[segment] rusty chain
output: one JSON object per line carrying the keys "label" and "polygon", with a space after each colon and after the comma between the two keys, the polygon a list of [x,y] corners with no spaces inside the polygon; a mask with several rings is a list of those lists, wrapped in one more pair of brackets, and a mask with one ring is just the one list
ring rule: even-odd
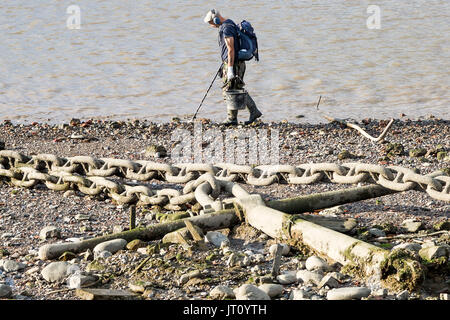
{"label": "rusty chain", "polygon": [[[435,199],[450,202],[450,177],[440,171],[427,175],[422,175],[415,170],[398,166],[385,166],[361,163],[314,163],[295,165],[267,165],[255,166],[220,163],[215,165],[198,163],[166,164],[143,160],[129,160],[106,158],[97,159],[89,156],[61,157],[50,154],[41,154],[28,156],[12,150],[0,150],[0,175],[10,180],[13,185],[24,187],[31,187],[40,181],[52,190],[68,190],[71,185],[76,185],[79,191],[92,196],[104,192],[120,203],[127,203],[139,201],[145,204],[165,204],[173,208],[186,203],[197,201],[205,206],[219,210],[221,201],[217,199],[224,184],[228,182],[241,182],[252,185],[265,186],[275,183],[302,184],[311,184],[326,180],[339,184],[375,183],[391,190],[399,191],[416,190],[423,191]],[[174,189],[153,190],[146,186],[127,183],[118,183],[106,178],[114,176],[142,182],[156,179],[175,184],[186,184],[182,192]]]}

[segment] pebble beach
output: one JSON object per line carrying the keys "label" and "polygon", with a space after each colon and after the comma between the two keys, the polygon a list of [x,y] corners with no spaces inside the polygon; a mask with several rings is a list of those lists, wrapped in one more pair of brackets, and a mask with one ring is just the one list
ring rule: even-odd
{"label": "pebble beach", "polygon": [[[343,205],[307,214],[356,219],[356,224],[348,235],[388,249],[403,245],[422,257],[427,248],[436,247],[437,257],[445,261],[444,267],[426,277],[421,287],[412,292],[387,290],[379,284],[342,273],[342,265],[314,255],[307,255],[284,243],[279,275],[274,278],[270,276],[274,261],[274,245],[280,242],[244,223],[210,233],[205,245],[187,250],[178,242],[141,241],[118,243],[115,249],[68,255],[53,261],[44,261],[38,258],[39,247],[45,244],[80,240],[127,230],[129,226],[129,209],[107,198],[91,197],[76,190],[62,192],[52,191],[41,183],[30,189],[11,186],[4,178],[0,178],[0,299],[39,300],[70,300],[91,299],[96,295],[88,289],[104,289],[112,299],[184,300],[195,299],[241,299],[316,300],[366,299],[371,300],[448,300],[450,284],[448,264],[450,249],[450,203],[433,198],[425,192],[412,190]],[[395,120],[384,140],[376,144],[353,129],[337,123],[315,124],[282,122],[257,122],[250,127],[258,129],[278,129],[280,164],[335,163],[359,162],[389,166],[393,165],[419,170],[421,175],[440,170],[450,175],[450,121],[434,118],[412,120],[403,117]],[[175,129],[193,130],[194,124],[175,119],[165,124],[136,119],[124,121],[85,120],[73,119],[69,123],[53,124],[42,123],[18,124],[7,121],[0,123],[0,149],[14,150],[27,155],[48,153],[63,157],[86,155],[96,158],[113,158],[171,163],[170,152],[175,147],[171,136]],[[264,200],[274,200],[351,187],[328,182],[306,185],[273,184],[269,186],[240,185],[249,192],[261,194]],[[146,226],[161,222],[153,207],[138,206],[136,210],[136,225]],[[381,133],[389,120],[364,119],[357,124],[375,138]],[[213,128],[223,131],[230,129],[206,119],[200,119],[204,131]],[[148,147],[154,145],[168,152],[164,155],[148,153]]]}

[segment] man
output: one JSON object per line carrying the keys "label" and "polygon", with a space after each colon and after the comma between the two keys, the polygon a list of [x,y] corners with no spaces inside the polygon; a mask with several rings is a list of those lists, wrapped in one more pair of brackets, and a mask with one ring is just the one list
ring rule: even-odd
{"label": "man", "polygon": [[[239,61],[238,58],[239,47],[238,28],[236,24],[230,19],[226,19],[220,15],[219,11],[212,9],[206,15],[204,19],[204,23],[209,23],[211,26],[219,29],[219,35],[218,40],[221,51],[221,56],[223,63],[221,72],[224,85],[222,86],[224,99],[227,99],[227,90],[241,90],[244,88],[245,84],[243,80],[246,68],[245,61]],[[252,123],[257,119],[262,116],[255,103],[248,93],[246,93],[244,101],[246,107],[250,114],[249,120],[245,122],[246,125]],[[238,111],[228,108],[227,111],[228,116],[223,124],[228,125],[237,125],[238,123],[237,119]]]}

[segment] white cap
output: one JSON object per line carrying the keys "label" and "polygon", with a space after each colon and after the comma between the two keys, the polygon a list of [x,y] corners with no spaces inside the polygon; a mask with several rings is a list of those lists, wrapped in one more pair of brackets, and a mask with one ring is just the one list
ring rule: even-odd
{"label": "white cap", "polygon": [[219,13],[220,12],[215,9],[211,9],[206,15],[203,22],[208,23],[214,19]]}

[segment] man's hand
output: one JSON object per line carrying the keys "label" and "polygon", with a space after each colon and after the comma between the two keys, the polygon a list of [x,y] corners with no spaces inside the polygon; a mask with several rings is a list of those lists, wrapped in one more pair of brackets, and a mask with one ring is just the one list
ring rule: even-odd
{"label": "man's hand", "polygon": [[234,38],[232,37],[226,37],[225,40],[228,52],[228,64],[227,77],[227,81],[229,81],[235,77],[233,68],[234,64],[235,51],[234,50]]}
{"label": "man's hand", "polygon": [[234,73],[233,66],[228,66],[227,75],[227,81],[229,81],[235,77]]}

